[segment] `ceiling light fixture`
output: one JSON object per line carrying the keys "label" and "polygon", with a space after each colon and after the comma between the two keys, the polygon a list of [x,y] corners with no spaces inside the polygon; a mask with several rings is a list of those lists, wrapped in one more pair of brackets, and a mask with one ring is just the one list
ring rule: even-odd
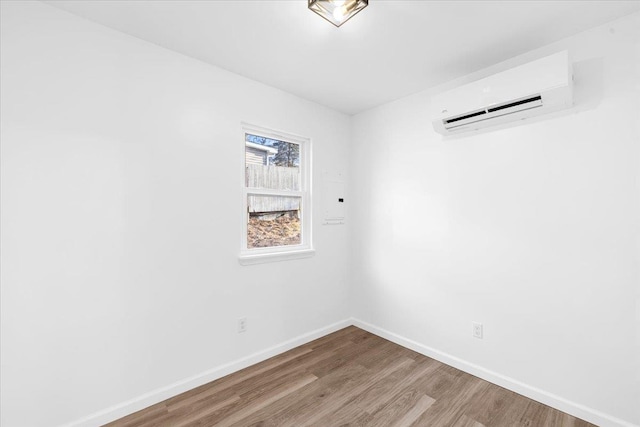
{"label": "ceiling light fixture", "polygon": [[348,20],[368,5],[368,0],[308,0],[308,8],[337,27],[339,27]]}

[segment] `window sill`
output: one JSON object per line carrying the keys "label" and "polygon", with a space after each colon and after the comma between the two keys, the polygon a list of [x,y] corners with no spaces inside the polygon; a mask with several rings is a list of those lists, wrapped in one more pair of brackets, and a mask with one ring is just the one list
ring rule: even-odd
{"label": "window sill", "polygon": [[288,260],[306,258],[311,257],[315,255],[315,249],[301,249],[301,250],[277,252],[254,254],[242,254],[238,256],[240,265],[250,265],[273,262],[276,262]]}

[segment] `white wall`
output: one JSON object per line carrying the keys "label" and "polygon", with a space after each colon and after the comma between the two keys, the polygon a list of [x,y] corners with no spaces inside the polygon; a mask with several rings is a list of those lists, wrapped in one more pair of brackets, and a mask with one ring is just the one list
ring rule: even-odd
{"label": "white wall", "polygon": [[[346,227],[321,227],[321,205],[315,204],[314,236],[317,253],[313,258],[243,267],[239,265],[241,158],[243,150],[242,121],[313,138],[315,193],[322,194],[322,169],[347,172],[349,118],[321,106],[98,25],[40,3],[3,1],[1,13],[2,300],[2,426],[52,426],[70,422],[349,317],[348,303]],[[248,317],[248,332],[237,335],[236,322],[242,315]]]}
{"label": "white wall", "polygon": [[[614,417],[640,425],[640,130],[640,14],[635,14],[439,88],[444,89],[565,48],[575,60],[576,108],[557,117],[490,132],[445,141],[430,128],[430,91],[419,93],[355,116],[353,121],[352,216],[358,218],[352,230],[354,311],[356,318],[421,345],[533,387],[578,406],[584,405],[593,418],[615,423]],[[484,323],[484,340],[474,339],[471,333],[471,321]]]}

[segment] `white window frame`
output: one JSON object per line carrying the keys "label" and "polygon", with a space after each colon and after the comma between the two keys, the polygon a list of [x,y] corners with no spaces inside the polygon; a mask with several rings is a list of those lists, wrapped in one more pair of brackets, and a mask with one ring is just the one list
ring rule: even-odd
{"label": "white window frame", "polygon": [[[311,171],[311,139],[242,122],[242,144],[238,143],[242,150],[241,155],[242,215],[241,238],[241,245],[239,260],[242,265],[247,265],[260,263],[302,258],[313,256],[315,252],[312,243],[312,216]],[[250,188],[246,186],[245,140],[246,134],[250,134],[300,145],[300,191],[296,191]],[[295,245],[278,246],[252,249],[247,247],[247,238],[249,214],[247,207],[248,195],[257,195],[295,197],[301,197],[301,244]]]}

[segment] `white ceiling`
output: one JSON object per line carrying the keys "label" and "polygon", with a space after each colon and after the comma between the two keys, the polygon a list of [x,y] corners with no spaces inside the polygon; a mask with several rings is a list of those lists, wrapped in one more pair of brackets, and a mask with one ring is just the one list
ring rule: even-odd
{"label": "white ceiling", "polygon": [[341,27],[336,28],[307,9],[307,0],[263,1],[176,1],[160,0],[152,1],[55,0],[48,3],[107,26],[349,114],[353,114],[375,106],[465,75],[570,35],[640,10],[640,1],[560,1],[429,1],[371,0],[369,6]]}

